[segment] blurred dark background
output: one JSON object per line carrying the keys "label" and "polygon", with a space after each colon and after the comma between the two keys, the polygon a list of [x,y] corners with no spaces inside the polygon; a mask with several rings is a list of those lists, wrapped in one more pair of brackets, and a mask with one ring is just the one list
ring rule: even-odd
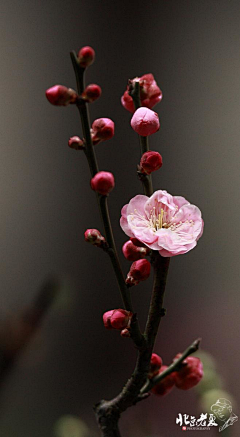
{"label": "blurred dark background", "polygon": [[[120,208],[142,190],[135,171],[140,158],[137,138],[129,125],[130,115],[119,102],[129,78],[152,72],[163,92],[163,101],[154,109],[160,114],[161,130],[150,139],[150,148],[162,153],[164,165],[153,177],[155,189],[165,189],[172,194],[183,196],[202,210],[206,229],[196,249],[171,261],[165,304],[168,313],[162,322],[155,349],[167,364],[196,338],[202,336],[202,348],[214,356],[226,389],[234,398],[233,411],[237,414],[237,399],[240,388],[238,375],[239,351],[239,206],[240,74],[240,6],[238,0],[174,0],[150,2],[126,1],[30,1],[2,0],[1,5],[1,161],[1,296],[0,315],[3,325],[7,319],[13,330],[14,320],[34,302],[45,280],[50,277],[57,281],[60,291],[10,370],[5,374],[0,386],[0,435],[4,437],[53,437],[56,421],[63,415],[79,416],[91,430],[90,435],[99,435],[92,410],[92,405],[102,398],[110,398],[118,393],[134,368],[136,352],[128,339],[123,339],[115,332],[104,330],[101,317],[103,312],[122,305],[116,282],[108,257],[83,241],[83,232],[90,227],[103,230],[94,196],[89,186],[90,176],[84,154],[67,148],[68,137],[81,134],[78,112],[75,107],[55,108],[45,99],[45,90],[56,83],[75,88],[75,79],[68,52],[89,44],[96,50],[96,61],[87,73],[87,83],[99,83],[103,92],[101,99],[90,106],[91,118],[108,117],[115,121],[115,138],[96,147],[100,168],[115,173],[116,186],[109,199],[114,231],[124,271],[128,272],[129,264],[121,255],[121,247],[126,238],[119,226]],[[164,398],[153,397],[126,412],[121,421],[123,437],[176,437],[182,429],[174,423],[179,411],[197,416],[203,410],[194,391],[187,392],[176,390]],[[151,290],[149,281],[133,289],[133,300],[143,328]],[[234,423],[231,436],[239,435],[239,423]],[[215,435],[215,430],[210,430],[207,435]]]}

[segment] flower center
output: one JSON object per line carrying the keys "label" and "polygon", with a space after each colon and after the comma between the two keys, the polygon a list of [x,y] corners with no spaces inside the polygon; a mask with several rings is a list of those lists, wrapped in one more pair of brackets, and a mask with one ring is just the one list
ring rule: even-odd
{"label": "flower center", "polygon": [[154,207],[153,206],[153,210],[150,211],[149,226],[150,227],[154,229],[156,231],[164,227],[165,228],[169,227],[167,226],[169,225],[165,222],[164,221],[164,216],[165,212],[161,207],[161,212],[157,214],[156,212],[156,208]]}
{"label": "flower center", "polygon": [[[153,207],[150,211],[149,218],[141,214],[135,208],[133,213],[130,214],[132,222],[136,218],[141,221],[143,225],[151,229],[155,232],[161,229],[168,229],[172,231],[176,231],[177,229],[179,235],[183,233],[186,233],[185,229],[181,229],[182,226],[186,224],[190,225],[191,227],[195,224],[193,220],[189,220],[174,222],[171,219],[162,207],[159,214],[159,208]],[[133,228],[137,228],[138,226],[132,224]],[[178,206],[176,206],[176,211],[178,210]]]}
{"label": "flower center", "polygon": [[[183,225],[185,224],[189,224],[191,226],[195,225],[193,220],[188,220],[176,222],[169,222],[168,220],[166,210],[165,212],[163,208],[161,208],[160,213],[157,213],[156,208],[157,207],[153,207],[153,208],[150,212],[149,224],[148,226],[153,229],[154,232],[158,231],[158,230],[163,228],[166,229],[171,229],[169,230],[174,231],[176,230],[181,231],[179,228]],[[178,210],[178,208],[176,205],[176,210]]]}

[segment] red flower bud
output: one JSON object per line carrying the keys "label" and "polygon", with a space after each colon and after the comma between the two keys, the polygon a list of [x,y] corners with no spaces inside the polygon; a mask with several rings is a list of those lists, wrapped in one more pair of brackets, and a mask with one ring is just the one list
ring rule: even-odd
{"label": "red flower bud", "polygon": [[148,376],[150,379],[157,375],[159,373],[159,369],[160,369],[162,365],[162,361],[161,357],[154,353],[153,353],[151,357],[150,366],[150,368]]}
{"label": "red flower bud", "polygon": [[130,312],[123,309],[115,309],[104,313],[103,316],[103,322],[106,329],[117,329],[122,330],[128,327],[129,327],[131,320],[133,314]]}
{"label": "red flower bud", "polygon": [[154,171],[158,170],[162,165],[162,156],[157,152],[153,151],[149,151],[147,152],[146,152],[142,155],[140,163],[140,171],[141,173],[150,174]]}
{"label": "red flower bud", "polygon": [[147,279],[149,277],[151,269],[151,265],[150,262],[145,259],[141,259],[132,263],[130,270],[127,276],[126,283],[130,285],[136,285],[139,281],[143,281]]}
{"label": "red flower bud", "polygon": [[121,336],[124,337],[130,338],[131,336],[130,332],[128,328],[126,328],[121,331]]}
{"label": "red flower bud", "polygon": [[78,53],[79,63],[82,68],[85,68],[91,65],[93,62],[95,58],[95,52],[92,47],[88,46],[85,46],[80,49]]}
{"label": "red flower bud", "polygon": [[[173,388],[175,384],[175,380],[171,373],[167,376],[153,387],[151,390],[151,391],[153,394],[162,396],[168,394]],[[160,374],[168,368],[167,366],[163,365],[160,369],[158,373]]]}
{"label": "red flower bud", "polygon": [[[175,383],[176,387],[183,390],[187,390],[193,387],[199,383],[203,376],[203,367],[202,363],[199,358],[190,356],[183,361],[183,365],[178,372],[174,372]],[[178,354],[175,359],[179,358],[182,354]]]}
{"label": "red flower bud", "polygon": [[73,149],[78,150],[83,150],[84,148],[84,143],[82,139],[81,140],[78,136],[74,136],[70,138],[68,142],[68,146]]}
{"label": "red flower bud", "polygon": [[94,102],[96,100],[100,97],[102,91],[101,90],[100,86],[96,84],[91,84],[86,87],[81,96],[83,99],[90,103]]}
{"label": "red flower bud", "polygon": [[135,261],[143,258],[148,254],[149,250],[148,248],[141,247],[135,246],[131,240],[129,240],[124,244],[122,248],[123,254],[127,260],[131,261]]}
{"label": "red flower bud", "polygon": [[87,229],[84,234],[85,241],[97,246],[100,247],[106,242],[105,239],[97,229]]}
{"label": "red flower bud", "polygon": [[135,132],[142,136],[148,136],[152,134],[153,134],[159,130],[160,126],[159,118],[157,113],[145,107],[139,107],[135,112],[131,120],[131,126]]}
{"label": "red flower bud", "polygon": [[[146,74],[139,78],[135,78],[129,82],[135,83],[134,82],[138,81],[140,86],[140,95],[141,105],[150,109],[162,100],[162,92],[158,86],[152,74]],[[135,109],[132,97],[128,93],[129,85],[121,98],[122,105],[129,111],[133,113]]]}
{"label": "red flower bud", "polygon": [[59,106],[66,106],[71,103],[75,103],[77,98],[77,93],[73,90],[64,86],[60,85],[56,85],[46,90],[46,96],[49,102],[54,105]]}
{"label": "red flower bud", "polygon": [[102,195],[107,195],[113,188],[115,184],[114,177],[112,173],[103,171],[99,171],[91,180],[91,188],[95,191]]}
{"label": "red flower bud", "polygon": [[100,141],[104,141],[112,138],[114,134],[114,123],[111,119],[107,118],[99,118],[94,121],[92,125],[92,129],[91,131],[93,144],[96,144],[100,142]]}

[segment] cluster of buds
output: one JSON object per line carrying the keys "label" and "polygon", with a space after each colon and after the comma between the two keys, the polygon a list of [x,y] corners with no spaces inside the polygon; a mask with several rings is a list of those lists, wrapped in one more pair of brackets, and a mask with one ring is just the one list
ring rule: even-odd
{"label": "cluster of buds", "polygon": [[92,178],[90,183],[93,190],[102,195],[107,195],[111,192],[114,187],[115,183],[113,174],[109,172],[101,171],[100,171]]}
{"label": "cluster of buds", "polygon": [[133,100],[129,93],[129,92],[136,82],[139,82],[140,91],[140,95],[141,105],[150,109],[156,105],[157,103],[161,101],[162,97],[162,93],[155,80],[153,74],[145,74],[139,78],[135,78],[129,81],[129,84],[121,99],[121,102],[125,109],[126,109],[132,113],[134,112],[134,105]]}
{"label": "cluster of buds", "polygon": [[[76,103],[81,101],[81,99],[88,103],[92,102],[99,98],[101,94],[101,89],[99,85],[94,84],[90,84],[85,88],[83,92],[80,96],[73,90],[62,85],[56,85],[50,88],[46,92],[46,97],[50,103],[56,106],[66,106],[72,103]],[[80,67],[85,68],[92,64],[95,57],[95,52],[90,46],[86,46],[81,48],[79,52],[77,57]]]}
{"label": "cluster of buds", "polygon": [[[180,389],[185,390],[191,389],[199,383],[203,376],[203,366],[201,361],[198,357],[189,356],[182,362],[179,370],[171,373],[164,378],[155,385],[151,390],[152,393],[163,396],[169,393],[173,388],[175,386]],[[156,373],[150,379],[165,371],[169,367],[162,365]],[[174,361],[179,358],[182,354],[178,354],[175,358]]]}
{"label": "cluster of buds", "polygon": [[131,239],[126,242],[125,242],[122,248],[123,255],[124,255],[127,260],[132,261],[136,261],[143,258],[149,254],[150,250],[149,248],[145,246],[145,245],[135,238],[129,238]]}
{"label": "cluster of buds", "polygon": [[132,263],[131,267],[126,279],[126,284],[130,286],[136,285],[141,281],[145,281],[150,275],[151,269],[151,265],[149,261],[145,259],[140,259]]}
{"label": "cluster of buds", "polygon": [[[175,383],[176,387],[183,390],[187,390],[193,387],[199,383],[203,376],[203,366],[201,361],[198,357],[188,356],[182,363],[182,365],[179,371],[174,373]],[[175,360],[179,358],[182,354],[178,354],[175,358]]]}

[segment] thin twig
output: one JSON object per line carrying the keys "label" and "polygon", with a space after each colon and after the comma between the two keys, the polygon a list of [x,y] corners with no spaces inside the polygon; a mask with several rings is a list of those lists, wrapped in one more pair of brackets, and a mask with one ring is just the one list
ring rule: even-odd
{"label": "thin twig", "polygon": [[[109,196],[103,196],[97,193],[97,199],[105,232],[105,236],[109,247],[107,251],[110,257],[121,294],[125,309],[134,313],[132,304],[130,291],[126,285],[116,248],[112,229],[107,200]],[[88,105],[86,102],[82,102],[78,106],[77,104],[80,115],[83,133],[85,140],[85,152],[88,162],[91,174],[93,177],[98,171],[97,161],[93,147],[90,130],[89,114],[88,109]],[[80,67],[77,57],[73,50],[70,54],[76,77],[77,85],[79,95],[84,91],[84,75],[85,69]],[[130,329],[131,337],[138,349],[144,347],[145,339],[141,333],[137,318],[135,317]]]}
{"label": "thin twig", "polygon": [[[129,94],[132,98],[134,103],[135,109],[136,110],[141,107],[140,90],[140,86],[139,81],[130,81],[129,84]],[[151,174],[149,175],[138,173],[139,179],[141,180],[144,190],[145,195],[150,196],[153,194],[153,190],[152,179]],[[148,136],[145,137],[143,136],[138,135],[139,139],[141,154],[142,155],[149,150]]]}

